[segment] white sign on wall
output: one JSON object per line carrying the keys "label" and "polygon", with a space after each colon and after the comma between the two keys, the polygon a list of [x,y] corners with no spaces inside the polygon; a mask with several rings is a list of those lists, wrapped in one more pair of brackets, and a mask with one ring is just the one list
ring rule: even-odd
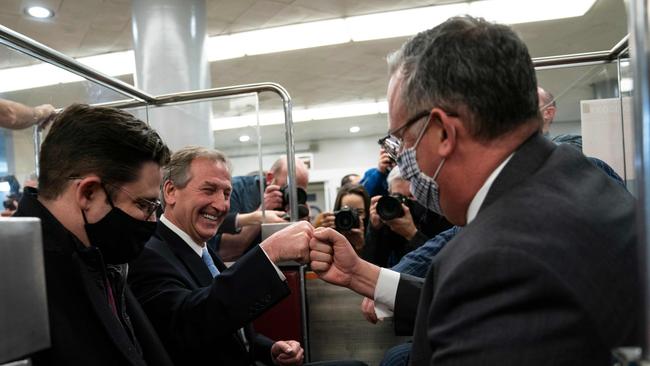
{"label": "white sign on wall", "polygon": [[634,153],[634,129],[631,111],[631,98],[626,97],[621,100],[617,98],[610,99],[590,100],[581,101],[581,129],[583,145],[583,153],[587,156],[599,158],[611,166],[620,176],[626,180],[634,179],[634,167],[633,163]]}

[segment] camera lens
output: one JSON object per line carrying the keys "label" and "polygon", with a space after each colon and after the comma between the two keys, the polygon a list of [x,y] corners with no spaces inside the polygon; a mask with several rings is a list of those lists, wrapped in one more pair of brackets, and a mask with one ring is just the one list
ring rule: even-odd
{"label": "camera lens", "polygon": [[389,220],[397,218],[404,216],[404,212],[402,206],[402,200],[397,197],[393,196],[382,196],[377,203],[376,210],[378,215],[384,220]]}
{"label": "camera lens", "polygon": [[348,231],[354,228],[358,228],[360,223],[359,221],[358,212],[355,208],[344,207],[335,213],[335,226],[338,231]]}

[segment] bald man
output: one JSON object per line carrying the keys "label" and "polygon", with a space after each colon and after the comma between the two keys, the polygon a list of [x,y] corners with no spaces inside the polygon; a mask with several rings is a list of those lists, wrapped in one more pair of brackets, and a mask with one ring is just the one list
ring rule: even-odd
{"label": "bald man", "polygon": [[[261,183],[259,175],[251,176],[237,176],[232,179],[233,190],[230,201],[230,214],[242,214],[254,212],[261,212],[260,183],[264,185],[264,201],[265,217],[264,222],[284,222],[283,216],[287,208],[284,203],[281,188],[287,185],[288,181],[287,157],[282,157],[276,160],[265,176],[265,182]],[[209,244],[213,249],[217,250],[225,262],[235,261],[244,254],[247,250],[260,243],[261,239],[261,220],[251,225],[243,225],[238,221],[236,232],[227,233],[226,231],[210,240]],[[296,184],[298,188],[307,189],[309,174],[307,167],[301,160],[296,159]]]}
{"label": "bald man", "polygon": [[542,116],[542,131],[544,136],[549,137],[550,130],[550,126],[554,119],[556,112],[556,104],[554,96],[550,93],[541,87],[537,87],[538,95],[538,103],[540,112]]}

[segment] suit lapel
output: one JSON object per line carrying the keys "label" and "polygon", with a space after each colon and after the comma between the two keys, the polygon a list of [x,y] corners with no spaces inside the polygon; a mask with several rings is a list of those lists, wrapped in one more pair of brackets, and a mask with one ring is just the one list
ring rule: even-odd
{"label": "suit lapel", "polygon": [[130,360],[132,364],[140,365],[141,356],[137,354],[133,345],[125,330],[120,322],[112,312],[109,306],[105,292],[104,283],[101,287],[97,282],[97,276],[93,275],[83,261],[82,261],[75,252],[73,259],[76,264],[79,271],[83,286],[91,305],[110,338],[127,360]]}
{"label": "suit lapel", "polygon": [[171,249],[185,267],[197,284],[197,287],[205,287],[210,286],[213,280],[212,275],[204,262],[191,247],[170,229],[160,222],[159,221],[157,228],[157,232],[163,241],[168,244]]}
{"label": "suit lapel", "polygon": [[226,271],[227,267],[225,264],[217,254],[209,248],[208,247],[208,251],[212,258],[215,265],[219,271],[220,272]]}
{"label": "suit lapel", "polygon": [[479,213],[494,202],[505,193],[513,189],[530,176],[542,166],[549,156],[557,146],[540,134],[536,133],[523,143],[515,152],[513,156],[496,178],[488,192],[484,201],[479,210]]}

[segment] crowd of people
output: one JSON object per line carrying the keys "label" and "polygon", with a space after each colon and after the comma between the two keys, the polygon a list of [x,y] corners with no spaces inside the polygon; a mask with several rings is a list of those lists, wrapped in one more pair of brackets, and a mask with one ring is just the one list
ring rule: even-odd
{"label": "crowd of people", "polygon": [[[35,365],[303,365],[304,350],[298,339],[273,340],[253,329],[251,322],[291,293],[278,263],[292,260],[307,265],[324,281],[362,294],[361,312],[370,323],[393,316],[396,334],[411,335],[413,341],[385,351],[384,365],[608,365],[612,348],[641,345],[643,321],[636,264],[635,201],[608,164],[584,156],[573,144],[549,141],[547,133],[557,107],[551,94],[538,87],[535,72],[526,46],[510,28],[468,16],[455,17],[414,37],[388,57],[389,134],[380,141],[378,167],[342,178],[333,211],[320,213],[311,224],[308,207],[299,199],[299,221],[263,239],[260,224],[286,222],[289,211],[287,159],[281,158],[263,175],[231,176],[232,166],[226,154],[211,148],[188,146],[172,153],[155,130],[129,113],[109,108],[75,104],[54,115],[52,106],[25,109],[0,124],[12,128],[52,122],[40,151],[38,188],[26,187],[13,217],[39,217],[42,223],[46,280],[52,347],[32,356]],[[297,159],[295,180],[299,197],[307,189],[309,169]],[[362,361],[338,360],[317,365],[363,365]]]}

